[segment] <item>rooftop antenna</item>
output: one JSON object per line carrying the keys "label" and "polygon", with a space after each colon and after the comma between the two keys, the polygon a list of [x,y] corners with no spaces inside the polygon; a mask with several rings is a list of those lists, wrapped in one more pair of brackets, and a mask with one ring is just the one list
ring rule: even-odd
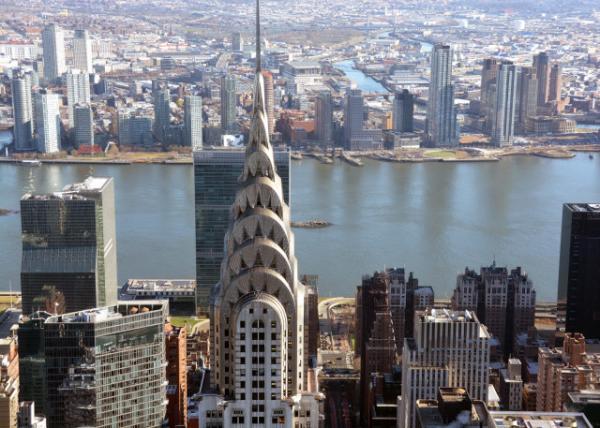
{"label": "rooftop antenna", "polygon": [[256,0],[256,71],[258,74],[261,70],[261,45],[260,22],[260,0]]}

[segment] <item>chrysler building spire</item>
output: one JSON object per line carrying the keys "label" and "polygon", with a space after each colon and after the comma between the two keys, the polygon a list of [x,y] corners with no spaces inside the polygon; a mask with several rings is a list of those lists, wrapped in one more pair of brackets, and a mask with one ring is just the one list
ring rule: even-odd
{"label": "chrysler building spire", "polygon": [[276,170],[273,149],[269,140],[268,121],[265,105],[264,83],[260,60],[260,3],[256,1],[256,49],[257,55],[253,112],[243,169],[238,181],[239,187],[231,208],[229,227],[225,236],[225,254],[221,267],[220,281],[214,288],[211,298],[211,383],[227,404],[223,413],[223,427],[236,426],[293,427],[296,423],[318,426],[317,395],[306,392],[307,358],[304,352],[307,334],[304,324],[305,286],[298,280],[297,265],[294,250],[294,236],[291,228],[290,209],[284,199],[282,182]]}

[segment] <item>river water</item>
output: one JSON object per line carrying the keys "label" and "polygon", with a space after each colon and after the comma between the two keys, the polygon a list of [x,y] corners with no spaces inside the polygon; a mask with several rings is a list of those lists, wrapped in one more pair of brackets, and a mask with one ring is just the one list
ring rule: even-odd
{"label": "river water", "polygon": [[[292,165],[293,219],[298,220],[323,219],[334,223],[330,228],[316,230],[296,229],[296,251],[301,272],[320,274],[321,295],[352,295],[363,274],[385,267],[404,266],[415,273],[422,283],[434,287],[438,297],[448,297],[454,287],[457,273],[466,266],[475,267],[495,261],[501,265],[523,265],[537,286],[539,300],[554,300],[556,296],[562,202],[600,202],[600,157],[581,154],[571,160],[553,160],[534,157],[515,157],[492,163],[445,163],[399,164],[369,161],[360,169],[343,163],[324,165],[312,160],[294,161]],[[194,278],[194,218],[192,168],[188,166],[162,165],[105,165],[92,167],[71,165],[44,165],[39,168],[0,163],[0,208],[19,210],[19,197],[26,191],[45,192],[59,190],[66,184],[84,179],[89,173],[115,177],[119,270],[120,283],[131,277]],[[18,289],[20,262],[20,220],[18,215],[0,217],[0,289]]]}

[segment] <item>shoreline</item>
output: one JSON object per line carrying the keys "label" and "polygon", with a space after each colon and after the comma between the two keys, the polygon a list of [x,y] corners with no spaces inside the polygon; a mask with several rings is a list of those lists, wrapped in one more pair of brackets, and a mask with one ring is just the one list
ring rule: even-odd
{"label": "shoreline", "polygon": [[[362,159],[364,158],[380,162],[403,163],[423,163],[427,162],[458,163],[499,162],[505,157],[516,156],[530,156],[551,159],[570,159],[575,157],[577,153],[587,153],[591,155],[600,152],[600,145],[579,145],[567,146],[561,145],[559,146],[531,147],[517,147],[507,151],[496,151],[482,152],[477,155],[464,154],[468,151],[474,148],[462,147],[451,149],[417,149],[398,152],[387,150],[378,150],[359,152],[343,151],[341,156],[335,156],[343,162],[353,166],[363,166]],[[82,158],[42,159],[38,158],[28,159],[18,159],[10,157],[0,157],[0,163],[17,164],[34,168],[42,164],[95,165],[171,165],[181,166],[194,165],[192,156],[175,159],[144,158],[141,151],[138,158]],[[306,157],[328,165],[334,164],[333,159],[325,154],[318,152],[296,152],[292,151],[292,161],[301,161]],[[37,160],[39,164],[29,164],[25,161]],[[437,152],[444,152],[442,156],[436,156]]]}

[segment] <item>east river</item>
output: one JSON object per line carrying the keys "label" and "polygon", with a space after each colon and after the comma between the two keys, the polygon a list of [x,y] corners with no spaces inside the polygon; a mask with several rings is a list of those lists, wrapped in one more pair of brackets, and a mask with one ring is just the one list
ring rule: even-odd
{"label": "east river", "polygon": [[[600,202],[600,155],[579,154],[574,159],[556,160],[527,156],[507,158],[499,162],[398,164],[369,161],[361,168],[338,162],[333,165],[324,165],[312,160],[294,161],[292,165],[292,217],[296,220],[324,219],[334,224],[326,229],[296,229],[296,251],[301,272],[320,275],[321,295],[352,295],[362,276],[385,267],[400,266],[414,272],[422,284],[433,286],[438,297],[447,298],[455,285],[456,274],[467,266],[477,268],[494,260],[500,265],[523,266],[536,285],[540,302],[556,300],[562,202]],[[194,204],[191,166],[161,165],[99,165],[95,166],[63,165],[24,166],[0,163],[0,208],[19,210],[19,199],[24,192],[47,192],[60,190],[66,184],[84,179],[89,174],[115,177],[119,276],[120,283],[129,278],[193,278],[195,273],[194,258]],[[18,214],[0,217],[0,289],[19,289],[20,251],[20,219]]]}

